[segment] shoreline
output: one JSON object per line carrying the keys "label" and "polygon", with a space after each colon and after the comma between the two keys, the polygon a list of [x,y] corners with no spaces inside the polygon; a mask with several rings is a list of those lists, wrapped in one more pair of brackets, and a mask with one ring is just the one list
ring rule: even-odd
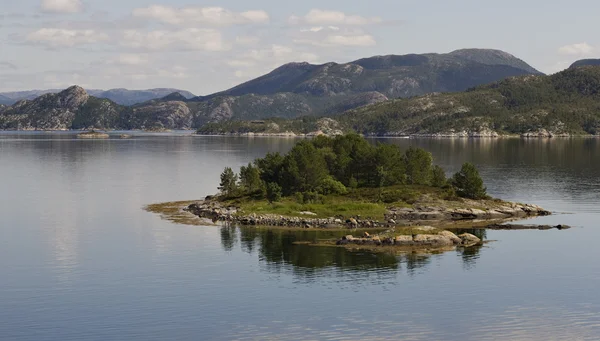
{"label": "shoreline", "polygon": [[308,212],[298,212],[295,216],[265,213],[245,212],[235,205],[225,205],[209,196],[206,200],[191,202],[183,202],[189,205],[178,209],[192,214],[200,218],[208,219],[215,223],[226,223],[244,226],[264,226],[306,228],[339,228],[343,229],[370,228],[387,228],[417,226],[434,224],[447,227],[454,225],[461,225],[461,228],[468,228],[472,226],[493,225],[498,230],[501,223],[530,218],[551,215],[552,213],[536,205],[487,200],[463,200],[463,206],[450,207],[449,203],[437,202],[429,204],[419,204],[412,208],[391,206],[386,208],[383,219],[369,218],[362,218],[358,216],[315,217],[316,213]]}
{"label": "shoreline", "polygon": [[[391,134],[360,134],[366,138],[395,139],[438,139],[483,140],[520,139],[528,140],[581,139],[595,139],[600,138],[600,135],[582,134],[564,134],[548,136],[536,135],[501,134],[496,136],[452,134],[441,133],[423,134],[411,134],[403,135],[389,133]],[[129,130],[113,129],[102,129],[101,131],[108,133],[116,133],[120,132],[131,133],[168,134],[172,134],[176,136],[209,137],[235,137],[258,138],[283,138],[287,139],[300,138],[310,138],[323,135],[326,136],[336,136],[328,134],[320,134],[315,132],[309,133],[251,133],[197,133],[195,129],[183,129],[159,130],[155,131],[138,129]],[[7,129],[0,129],[0,132],[9,133],[31,132],[50,133],[79,133],[87,131],[89,129],[54,129],[50,130],[42,129],[23,129],[19,130]],[[190,134],[182,134],[188,132]]]}
{"label": "shoreline", "polygon": [[177,224],[224,227],[235,226],[250,228],[283,229],[289,231],[304,231],[308,229],[327,231],[348,232],[352,233],[339,238],[300,243],[317,247],[339,247],[354,251],[383,252],[434,253],[451,251],[462,248],[480,247],[490,242],[469,233],[457,234],[462,230],[535,230],[544,231],[553,229],[560,230],[571,229],[566,225],[540,225],[514,224],[510,222],[553,214],[535,205],[514,204],[511,216],[504,215],[500,217],[490,212],[487,213],[487,218],[478,219],[474,218],[472,208],[467,215],[467,209],[454,209],[462,215],[438,220],[425,219],[432,216],[414,216],[415,219],[408,221],[392,221],[380,222],[370,219],[313,218],[309,216],[295,217],[269,214],[259,215],[255,213],[242,214],[234,207],[225,207],[214,201],[205,199],[200,201],[183,201],[148,205],[145,210],[159,215],[165,219]]}

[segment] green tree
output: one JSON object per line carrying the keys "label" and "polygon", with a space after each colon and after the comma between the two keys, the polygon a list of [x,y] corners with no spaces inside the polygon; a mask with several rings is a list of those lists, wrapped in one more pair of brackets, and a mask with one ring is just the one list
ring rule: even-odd
{"label": "green tree", "polygon": [[324,195],[335,194],[347,194],[347,188],[340,182],[334,179],[329,175],[322,180],[317,189],[319,193]]}
{"label": "green tree", "polygon": [[267,184],[266,192],[267,200],[271,203],[276,202],[281,200],[282,194],[282,188],[276,183],[271,182]]}
{"label": "green tree", "polygon": [[447,180],[445,172],[443,168],[437,165],[436,165],[432,168],[431,177],[431,185],[435,187],[440,187],[440,188],[446,185],[447,184]]}
{"label": "green tree", "polygon": [[430,183],[433,158],[431,154],[423,149],[410,147],[405,153],[404,158],[407,179],[409,184],[422,185],[429,185]]}
{"label": "green tree", "polygon": [[301,141],[295,145],[285,157],[283,166],[284,172],[283,186],[284,190],[284,194],[289,195],[298,192],[314,191],[318,187],[320,183],[329,173],[323,152],[319,150],[309,141]]}
{"label": "green tree", "polygon": [[256,192],[260,189],[261,183],[260,172],[258,168],[249,163],[247,166],[241,166],[240,171],[239,177],[240,185],[245,192],[250,194]]}
{"label": "green tree", "polygon": [[284,159],[282,155],[278,153],[268,153],[264,158],[260,158],[255,160],[254,162],[259,171],[261,179],[267,184],[272,182],[279,183],[282,179],[282,173],[283,163]]}
{"label": "green tree", "polygon": [[232,195],[237,189],[237,176],[230,167],[226,167],[220,177],[221,180],[220,185],[218,188],[222,193],[228,196]]}
{"label": "green tree", "polygon": [[456,190],[457,195],[461,197],[473,199],[482,199],[487,198],[486,187],[484,187],[482,178],[481,178],[477,169],[472,163],[464,163],[460,171],[453,176],[452,183]]}

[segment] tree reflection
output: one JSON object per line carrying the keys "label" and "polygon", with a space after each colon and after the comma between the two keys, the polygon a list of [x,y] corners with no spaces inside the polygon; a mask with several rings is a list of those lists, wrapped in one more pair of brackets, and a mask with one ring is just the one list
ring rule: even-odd
{"label": "tree reflection", "polygon": [[[348,231],[306,230],[295,230],[279,229],[222,227],[221,236],[223,248],[227,251],[232,251],[238,241],[242,251],[251,254],[256,253],[267,270],[274,273],[290,270],[297,276],[307,280],[314,278],[317,273],[325,271],[343,271],[347,277],[351,274],[386,273],[390,276],[394,276],[403,266],[410,277],[423,272],[431,262],[435,254],[410,253],[406,254],[397,254],[383,252],[351,251],[345,248],[307,245],[321,240],[338,238],[348,233]],[[466,269],[471,268],[479,257],[480,247],[473,247],[456,251],[462,258]],[[459,231],[463,233],[471,233],[483,239],[487,238],[485,230],[477,229]],[[383,271],[369,272],[374,269]]]}
{"label": "tree reflection", "polygon": [[237,241],[237,228],[234,226],[226,226],[221,228],[220,232],[221,236],[221,242],[224,249],[225,250],[229,252],[233,250]]}

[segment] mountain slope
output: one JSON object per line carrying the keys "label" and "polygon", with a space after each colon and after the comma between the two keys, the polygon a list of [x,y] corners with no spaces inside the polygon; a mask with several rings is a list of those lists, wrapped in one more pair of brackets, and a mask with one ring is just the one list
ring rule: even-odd
{"label": "mountain slope", "polygon": [[[407,99],[398,99],[354,109],[335,117],[327,123],[338,130],[354,131],[369,135],[395,136],[402,135],[493,136],[500,134],[520,134],[532,136],[551,136],[577,134],[600,134],[600,67],[587,66],[569,69],[550,76],[531,75],[511,78],[458,93],[433,94]],[[320,120],[312,118],[304,118],[300,120],[265,122],[258,125],[247,122],[227,122],[209,125],[201,129],[200,133],[235,133],[252,131],[274,133],[290,130],[303,133],[310,129],[320,128]]]}
{"label": "mountain slope", "polygon": [[[313,115],[322,116],[368,103],[375,103],[388,99],[409,97],[434,92],[449,92],[462,91],[475,86],[500,80],[507,77],[541,73],[514,56],[498,50],[469,49],[456,51],[446,54],[398,55],[379,56],[367,58],[344,64],[329,63],[321,65],[314,65],[306,63],[292,63],[284,65],[265,75],[225,91],[206,96],[193,98],[190,102],[209,102],[207,106],[199,106],[201,111],[197,114],[206,122],[217,122],[224,119],[249,119],[257,116],[244,109],[249,105],[253,107],[253,112],[260,112],[260,118],[277,117],[289,118],[304,115]],[[216,115],[211,111],[215,106],[223,109]],[[285,96],[288,100],[281,102],[280,96]],[[252,100],[249,95],[255,96]]]}

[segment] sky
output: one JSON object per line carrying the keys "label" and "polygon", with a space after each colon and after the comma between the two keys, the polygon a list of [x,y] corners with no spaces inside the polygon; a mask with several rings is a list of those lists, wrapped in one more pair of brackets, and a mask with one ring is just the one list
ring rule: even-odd
{"label": "sky", "polygon": [[545,0],[371,0],[367,1],[341,0],[304,0],[300,1],[270,0],[220,0],[216,1],[166,0],[0,0],[0,92],[68,87],[76,84],[89,89],[127,88],[142,89],[165,87],[187,90],[197,95],[204,95],[223,90],[266,73],[287,62],[323,63],[332,61],[341,63],[376,55],[420,53],[444,53],[463,48],[493,48],[509,52],[546,74],[566,69],[574,60],[600,57],[599,24],[596,17],[600,10],[600,2],[596,0],[549,1]]}

